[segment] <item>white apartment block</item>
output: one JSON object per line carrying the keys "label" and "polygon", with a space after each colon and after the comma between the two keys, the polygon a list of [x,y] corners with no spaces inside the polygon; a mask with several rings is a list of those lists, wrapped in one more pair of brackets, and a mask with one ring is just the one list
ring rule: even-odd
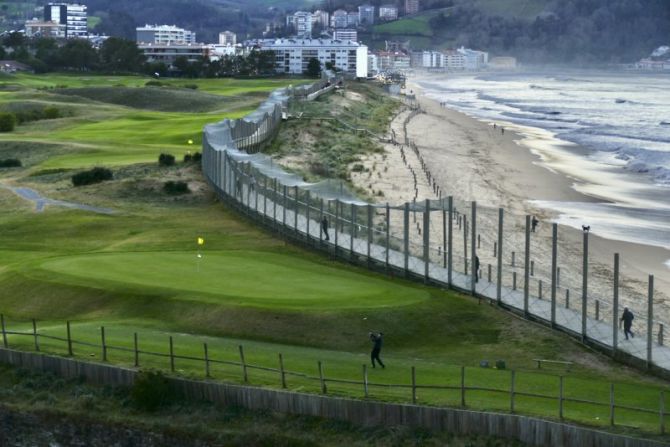
{"label": "white apartment block", "polygon": [[419,11],[420,7],[419,0],[405,0],[404,5],[405,3],[405,14],[409,15],[414,14],[415,14]]}
{"label": "white apartment block", "polygon": [[380,20],[385,21],[392,21],[398,19],[398,8],[391,4],[387,4],[379,7],[379,16]]}
{"label": "white apartment block", "polygon": [[286,74],[305,74],[310,59],[314,58],[320,61],[323,69],[328,61],[345,74],[352,77],[363,78],[367,77],[368,70],[368,47],[355,42],[324,39],[279,39],[271,42],[265,41],[261,43],[261,50],[274,51],[276,72]]}
{"label": "white apartment block", "polygon": [[312,15],[312,24],[315,25],[317,24],[324,28],[330,27],[330,15],[327,11],[317,10]]}
{"label": "white apartment block", "polygon": [[368,53],[368,76],[373,76],[377,75],[380,71],[379,66],[379,58],[374,54],[370,53],[369,55]]}
{"label": "white apartment block", "polygon": [[340,9],[334,11],[331,17],[331,27],[336,28],[347,28],[348,19],[348,15],[347,11]]}
{"label": "white apartment block", "polygon": [[463,55],[465,59],[465,70],[476,71],[484,69],[488,64],[489,54],[485,52],[468,49],[462,47],[457,50],[457,52]]}
{"label": "white apartment block", "polygon": [[236,34],[230,31],[224,31],[219,33],[219,45],[228,46],[226,45],[234,46],[238,43],[237,42]]}
{"label": "white apartment block", "polygon": [[87,5],[64,3],[60,3],[50,2],[44,8],[44,18],[45,22],[52,22],[66,26],[65,35],[66,38],[85,38],[88,34],[87,11]]}
{"label": "white apartment block", "polygon": [[189,44],[196,44],[196,35],[195,33],[173,25],[148,25],[148,24],[143,27],[137,27],[136,30],[137,35],[136,39],[137,43],[144,44],[172,45]]}
{"label": "white apartment block", "polygon": [[190,62],[194,62],[198,60],[209,56],[209,46],[200,44],[163,44],[146,43],[142,44],[138,44],[138,48],[142,51],[147,58],[147,62],[161,62],[168,66],[172,64],[180,57],[184,57]]}
{"label": "white apartment block", "polygon": [[333,32],[333,40],[350,41],[357,42],[358,40],[357,31],[354,29],[335,29]]}
{"label": "white apartment block", "polygon": [[294,29],[298,37],[311,37],[312,30],[312,26],[313,14],[309,12],[302,11],[298,11],[292,15],[287,16],[287,26],[293,26]]}
{"label": "white apartment block", "polygon": [[364,26],[366,25],[370,25],[374,24],[375,20],[375,7],[371,5],[367,4],[358,7],[359,24]]}

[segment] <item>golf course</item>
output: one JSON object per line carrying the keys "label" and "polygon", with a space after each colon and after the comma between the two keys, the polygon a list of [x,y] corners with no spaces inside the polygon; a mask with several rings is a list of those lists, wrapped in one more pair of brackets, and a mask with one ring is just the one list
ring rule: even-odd
{"label": "golf course", "polygon": [[[370,370],[370,380],[378,384],[409,384],[411,368],[415,366],[419,383],[457,385],[461,380],[461,366],[465,366],[468,386],[509,387],[510,370],[516,370],[517,391],[557,396],[561,375],[567,396],[606,404],[565,403],[565,420],[627,433],[670,439],[658,434],[659,392],[669,390],[665,382],[621,365],[576,343],[570,338],[463,295],[356,268],[301,247],[257,226],[219,202],[200,172],[199,163],[183,158],[199,152],[203,125],[227,118],[239,118],[254,110],[274,88],[309,82],[301,79],[173,79],[157,81],[139,76],[103,76],[72,74],[26,75],[0,75],[0,111],[39,117],[19,123],[13,131],[0,133],[0,160],[19,159],[21,167],[0,168],[0,308],[11,348],[35,350],[33,338],[10,332],[32,333],[34,321],[38,333],[64,339],[69,320],[74,357],[100,361],[100,327],[105,326],[106,344],[125,349],[109,350],[107,362],[132,367],[135,333],[142,350],[163,355],[141,355],[140,367],[169,371],[168,340],[173,338],[176,355],[200,359],[205,342],[212,360],[239,362],[239,347],[243,345],[247,363],[273,369],[281,352],[287,370],[314,377],[319,360],[330,378],[361,380],[361,365],[369,363],[368,331],[384,331],[384,369]],[[556,400],[519,396],[516,412],[558,420]],[[508,411],[509,395],[471,391],[467,400],[467,408]],[[107,209],[109,214],[50,204],[40,212],[33,202],[15,193],[21,187],[53,200]],[[459,406],[461,396],[454,390],[424,391],[417,397],[422,404]],[[71,176],[94,167],[110,169],[113,179],[75,188]],[[609,427],[610,382],[616,384],[617,404],[656,410],[656,414],[618,409],[616,427]],[[371,389],[370,398],[407,402],[410,398],[408,389],[381,387]],[[203,379],[202,360],[178,360],[174,374]],[[242,381],[239,367],[221,364],[212,367],[212,380]],[[280,387],[276,373],[259,369],[249,372],[251,385]],[[286,381],[289,390],[319,392],[319,382],[295,375]],[[67,344],[55,339],[42,341],[40,351],[68,356]],[[328,386],[330,394],[361,397],[361,388],[343,383]],[[534,358],[572,362],[572,368],[552,367],[537,371]],[[188,193],[169,194],[165,182],[182,182],[188,186]],[[358,126],[377,127],[381,116],[377,115],[360,119]],[[173,165],[159,165],[159,154],[172,154],[176,160]],[[506,368],[479,367],[484,359],[492,366],[500,359]],[[387,121],[395,111],[388,107]]]}

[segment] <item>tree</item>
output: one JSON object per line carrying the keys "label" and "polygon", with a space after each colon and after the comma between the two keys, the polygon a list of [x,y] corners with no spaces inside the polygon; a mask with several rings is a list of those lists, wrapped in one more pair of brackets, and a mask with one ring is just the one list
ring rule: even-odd
{"label": "tree", "polygon": [[9,132],[13,131],[16,124],[16,119],[14,114],[5,112],[0,112],[0,132]]}
{"label": "tree", "polygon": [[63,47],[62,46],[59,52],[58,63],[59,67],[84,71],[94,69],[98,64],[99,60],[97,51],[92,46],[90,42],[82,39],[72,39],[67,41]]}
{"label": "tree", "polygon": [[321,65],[318,59],[314,58],[310,58],[308,62],[306,73],[305,72],[306,76],[313,78],[317,78],[320,76],[321,72]]}
{"label": "tree", "polygon": [[100,60],[104,68],[111,71],[120,71],[124,72],[139,71],[142,66],[146,62],[146,58],[135,42],[117,37],[111,37],[104,42],[100,49]]}

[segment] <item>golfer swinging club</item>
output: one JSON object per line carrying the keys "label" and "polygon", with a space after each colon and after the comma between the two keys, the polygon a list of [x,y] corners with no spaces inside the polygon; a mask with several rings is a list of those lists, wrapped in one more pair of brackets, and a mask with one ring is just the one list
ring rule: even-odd
{"label": "golfer swinging club", "polygon": [[371,359],[372,367],[375,368],[375,360],[380,364],[382,368],[386,368],[379,356],[382,346],[383,336],[382,332],[377,333],[369,332],[369,336],[370,340],[373,344],[371,355]]}

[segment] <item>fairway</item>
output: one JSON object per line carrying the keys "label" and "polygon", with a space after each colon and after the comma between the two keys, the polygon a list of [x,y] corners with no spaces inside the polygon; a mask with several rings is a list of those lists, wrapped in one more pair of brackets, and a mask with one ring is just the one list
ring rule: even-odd
{"label": "fairway", "polygon": [[61,281],[84,285],[108,283],[108,287],[154,288],[169,292],[179,299],[218,303],[289,309],[315,310],[383,307],[413,304],[428,298],[428,293],[420,289],[411,288],[356,273],[328,267],[283,254],[248,251],[225,251],[205,254],[198,264],[195,252],[154,252],[99,254],[64,257],[44,262],[40,268],[60,274]]}

